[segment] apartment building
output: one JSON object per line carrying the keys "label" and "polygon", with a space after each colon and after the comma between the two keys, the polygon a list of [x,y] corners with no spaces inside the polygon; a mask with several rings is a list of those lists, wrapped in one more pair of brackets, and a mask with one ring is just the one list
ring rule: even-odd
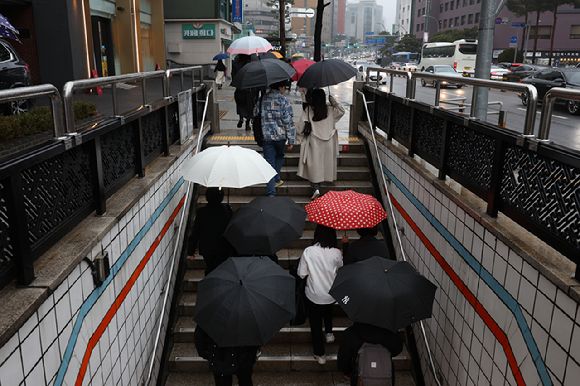
{"label": "apartment building", "polygon": [[375,0],[371,0],[369,1],[361,1],[358,3],[347,3],[346,21],[346,25],[345,29],[346,33],[349,37],[354,37],[363,43],[367,32],[373,32],[377,34],[384,29],[383,24],[383,7],[377,4]]}

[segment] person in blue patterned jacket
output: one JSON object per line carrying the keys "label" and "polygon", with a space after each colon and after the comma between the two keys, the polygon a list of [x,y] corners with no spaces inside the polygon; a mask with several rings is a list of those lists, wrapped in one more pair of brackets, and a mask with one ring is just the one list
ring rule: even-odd
{"label": "person in blue patterned jacket", "polygon": [[292,150],[295,138],[295,126],[292,107],[288,99],[283,94],[288,81],[283,81],[270,85],[270,89],[263,97],[261,103],[261,117],[263,136],[263,144],[262,144],[264,159],[276,170],[277,175],[270,180],[267,185],[267,196],[276,196],[276,187],[284,183],[280,178],[280,172],[284,158],[284,148],[288,143],[288,150]]}

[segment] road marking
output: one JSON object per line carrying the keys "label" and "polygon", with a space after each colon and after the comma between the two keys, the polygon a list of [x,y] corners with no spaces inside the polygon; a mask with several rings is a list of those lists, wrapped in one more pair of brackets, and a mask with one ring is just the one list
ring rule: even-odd
{"label": "road marking", "polygon": [[[560,118],[566,120],[570,119],[569,118],[564,116],[561,116],[553,114],[552,117],[555,117]],[[518,107],[517,109],[523,111],[527,111],[526,109]],[[541,112],[540,111],[536,111],[537,114],[541,114]]]}

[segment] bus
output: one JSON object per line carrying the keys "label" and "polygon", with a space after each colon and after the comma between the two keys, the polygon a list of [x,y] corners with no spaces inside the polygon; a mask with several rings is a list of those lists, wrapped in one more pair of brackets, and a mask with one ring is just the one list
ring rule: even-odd
{"label": "bus", "polygon": [[478,43],[476,39],[463,39],[457,40],[452,43],[446,42],[427,43],[422,46],[421,58],[418,67],[422,71],[432,65],[451,65],[457,72],[472,76],[475,71],[477,48]]}
{"label": "bus", "polygon": [[392,61],[390,65],[393,67],[401,67],[406,65],[407,64],[412,64],[416,65],[418,62],[420,57],[419,53],[399,52],[391,55]]}

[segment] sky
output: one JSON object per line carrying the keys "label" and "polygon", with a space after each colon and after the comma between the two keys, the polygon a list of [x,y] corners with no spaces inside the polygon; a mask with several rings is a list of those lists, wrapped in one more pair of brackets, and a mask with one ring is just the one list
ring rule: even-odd
{"label": "sky", "polygon": [[[396,0],[376,0],[378,5],[383,5],[383,11],[384,23],[383,23],[388,30],[387,31],[391,32],[392,26],[395,22],[396,14]],[[359,2],[355,0],[354,2]]]}

